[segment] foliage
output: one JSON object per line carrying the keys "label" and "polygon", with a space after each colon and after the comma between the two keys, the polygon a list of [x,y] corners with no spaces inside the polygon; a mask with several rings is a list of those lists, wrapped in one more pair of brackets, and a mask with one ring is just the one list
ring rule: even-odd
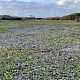
{"label": "foliage", "polygon": [[0,20],[74,20],[79,17],[80,19],[80,13],[74,13],[72,14],[60,17],[52,17],[40,18],[32,16],[28,17],[19,17],[6,15],[0,15]]}
{"label": "foliage", "polygon": [[74,20],[78,17],[80,17],[80,13],[75,13],[65,16],[64,16],[59,19],[64,20]]}
{"label": "foliage", "polygon": [[78,17],[74,20],[76,20],[76,22],[80,22],[80,17]]}

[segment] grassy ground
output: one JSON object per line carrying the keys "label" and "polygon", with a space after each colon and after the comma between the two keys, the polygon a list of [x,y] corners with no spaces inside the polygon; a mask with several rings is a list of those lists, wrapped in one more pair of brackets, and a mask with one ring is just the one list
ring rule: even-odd
{"label": "grassy ground", "polygon": [[78,23],[74,21],[0,21],[0,80],[61,80],[80,80],[80,23]]}
{"label": "grassy ground", "polygon": [[17,28],[24,28],[31,27],[44,26],[54,26],[58,27],[62,26],[65,27],[63,26],[70,27],[76,26],[74,27],[79,26],[80,26],[80,22],[70,21],[65,21],[67,20],[63,21],[57,21],[51,20],[53,21],[49,20],[40,20],[42,21],[38,20],[39,21],[35,20],[29,21],[24,20],[26,21],[22,20],[24,21],[20,21],[14,20],[16,21],[12,20],[7,21],[9,20],[4,20],[2,21],[1,19],[0,24],[0,30],[3,30]]}

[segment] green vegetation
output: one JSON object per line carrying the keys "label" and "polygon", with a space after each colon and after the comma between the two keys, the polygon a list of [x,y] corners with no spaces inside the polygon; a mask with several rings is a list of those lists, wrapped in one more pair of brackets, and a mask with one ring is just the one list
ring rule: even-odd
{"label": "green vegetation", "polygon": [[74,20],[78,18],[80,18],[80,13],[74,13],[69,15],[61,17],[61,20]]}
{"label": "green vegetation", "polygon": [[58,20],[60,21],[52,20],[29,20],[31,21],[27,20],[15,20],[17,21],[13,20],[1,20],[0,23],[0,30],[14,29],[17,28],[27,28],[41,26],[51,26],[49,27],[53,26],[60,27],[58,26],[65,27],[63,26],[68,27],[74,27],[72,26],[76,27],[80,26],[80,23],[75,22],[77,21],[69,20]]}
{"label": "green vegetation", "polygon": [[74,20],[76,20],[76,22],[80,22],[80,17],[78,17]]}
{"label": "green vegetation", "polygon": [[0,80],[57,80],[61,79],[62,80],[80,80],[80,23],[79,23],[75,21],[70,21],[62,20],[64,21],[42,20],[28,20],[30,21],[22,20],[11,20],[9,21],[3,20],[1,21],[0,22]]}
{"label": "green vegetation", "polygon": [[33,17],[32,15],[29,17],[19,17],[6,15],[0,15],[0,20],[77,20],[79,23],[80,21],[79,17],[80,19],[80,13],[72,13],[74,14],[65,15],[67,16],[57,17],[51,17],[41,18]]}

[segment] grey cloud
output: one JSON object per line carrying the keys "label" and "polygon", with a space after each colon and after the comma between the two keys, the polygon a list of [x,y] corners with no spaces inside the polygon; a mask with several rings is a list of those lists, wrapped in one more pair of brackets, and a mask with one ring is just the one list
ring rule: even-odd
{"label": "grey cloud", "polygon": [[[79,2],[75,2],[69,1],[71,2],[66,2],[65,5],[58,5],[57,2],[58,1],[60,0],[56,0],[56,2],[54,1],[53,3],[53,1],[49,3],[48,2],[44,3],[40,3],[30,2],[26,2],[15,0],[11,0],[7,1],[7,0],[6,1],[2,1],[0,0],[0,14],[6,14],[11,15],[15,16],[13,15],[17,16],[15,15],[20,16],[24,16],[32,14],[32,15],[39,16],[44,16],[42,17],[47,16],[51,16],[55,15],[56,16],[57,15],[61,15],[70,13],[78,11],[80,11],[80,3]],[[56,15],[55,14],[56,12]]]}

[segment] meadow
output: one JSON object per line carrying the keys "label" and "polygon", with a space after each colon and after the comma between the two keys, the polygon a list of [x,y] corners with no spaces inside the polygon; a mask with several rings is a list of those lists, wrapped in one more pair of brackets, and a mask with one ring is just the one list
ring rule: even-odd
{"label": "meadow", "polygon": [[67,21],[46,20],[9,20],[1,20],[0,23],[0,80],[80,80],[80,22],[70,21],[69,20]]}

